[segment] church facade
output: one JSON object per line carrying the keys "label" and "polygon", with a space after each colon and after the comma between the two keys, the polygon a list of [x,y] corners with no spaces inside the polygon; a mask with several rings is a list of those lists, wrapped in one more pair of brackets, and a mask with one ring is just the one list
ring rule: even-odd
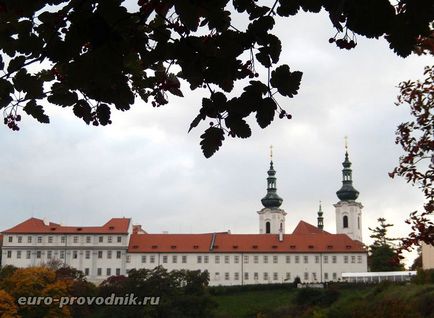
{"label": "church facade", "polygon": [[228,232],[197,234],[152,234],[145,232],[139,225],[133,225],[130,218],[113,218],[100,227],[83,227],[65,226],[35,218],[29,219],[3,232],[2,265],[13,265],[19,267],[36,266],[56,259],[65,264],[83,271],[90,281],[100,282],[112,275],[127,275],[129,269],[164,267],[168,269],[207,270],[210,276],[210,285],[235,285],[291,282],[298,276],[302,282],[316,282],[337,281],[342,279],[342,272],[367,272],[367,251],[362,242],[362,205],[355,201],[360,193],[352,187],[351,164],[346,151],[343,172],[343,186],[337,193],[339,200],[335,205],[336,211],[336,235],[323,230],[323,212],[319,206],[317,227],[301,220],[292,233],[285,233],[285,220],[286,212],[281,208],[282,200],[277,193],[276,173],[272,159],[268,171],[266,196],[261,200],[263,208],[257,212],[259,219],[259,234],[232,234]]}

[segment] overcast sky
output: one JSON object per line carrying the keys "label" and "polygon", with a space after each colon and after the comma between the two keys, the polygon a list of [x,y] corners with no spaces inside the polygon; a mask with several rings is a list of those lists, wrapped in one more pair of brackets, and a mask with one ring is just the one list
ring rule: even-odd
{"label": "overcast sky", "polygon": [[301,14],[278,22],[274,32],[283,41],[281,63],[288,63],[292,69],[303,71],[302,88],[294,99],[278,99],[282,106],[294,116],[292,120],[275,120],[271,126],[262,131],[251,118],[253,134],[248,140],[226,139],[221,149],[210,159],[204,159],[199,144],[199,137],[208,124],[200,126],[187,134],[190,122],[196,115],[204,91],[190,93],[187,85],[183,84],[185,99],[171,97],[169,105],[156,109],[138,100],[130,112],[115,112],[112,125],[107,127],[87,126],[68,109],[46,108],[52,123],[44,126],[26,115],[17,134],[3,125],[0,137],[2,152],[0,159],[2,172],[0,208],[3,216],[0,221],[0,229],[6,229],[33,216],[68,225],[101,225],[112,217],[130,217],[148,232],[191,233],[230,230],[234,233],[259,233],[257,210],[262,208],[260,200],[266,193],[266,172],[269,166],[269,146],[273,144],[278,193],[284,200],[282,206],[287,212],[287,232],[291,232],[300,220],[316,224],[318,202],[322,199],[326,231],[335,232],[335,214],[333,205],[338,201],[335,193],[341,186],[341,164],[344,158],[344,136],[348,134],[350,159],[353,164],[354,187],[360,192],[359,200],[363,205],[363,234],[365,243],[370,244],[368,227],[375,227],[377,218],[383,217],[395,225],[390,235],[403,237],[409,230],[404,221],[411,211],[422,208],[423,200],[421,192],[401,179],[389,179],[388,174],[397,164],[401,149],[394,143],[396,126],[410,118],[408,108],[394,106],[400,81],[421,78],[424,66],[433,62],[427,57],[412,56],[404,60],[393,53],[384,39],[368,40],[358,37],[358,46],[349,52],[327,42],[335,33],[326,15],[322,14]]}

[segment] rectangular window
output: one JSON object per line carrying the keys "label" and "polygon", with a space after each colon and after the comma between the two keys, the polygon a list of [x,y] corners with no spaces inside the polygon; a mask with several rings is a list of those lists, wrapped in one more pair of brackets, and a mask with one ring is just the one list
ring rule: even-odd
{"label": "rectangular window", "polygon": [[356,261],[356,257],[355,256],[351,256],[351,263],[355,263]]}
{"label": "rectangular window", "polygon": [[52,251],[47,251],[47,259],[51,259],[52,257]]}
{"label": "rectangular window", "polygon": [[31,258],[31,251],[26,251],[26,258],[29,259]]}
{"label": "rectangular window", "polygon": [[89,268],[85,268],[84,274],[87,276],[89,276]]}
{"label": "rectangular window", "polygon": [[77,251],[73,251],[73,259],[77,259],[78,257],[78,252]]}
{"label": "rectangular window", "polygon": [[28,236],[27,238],[27,242],[30,243],[32,243],[32,236]]}
{"label": "rectangular window", "polygon": [[264,264],[268,263],[268,256],[264,255],[266,256],[263,256],[263,263],[266,263]]}
{"label": "rectangular window", "polygon": [[291,279],[291,273],[290,272],[286,272],[285,280],[288,281],[292,280]]}
{"label": "rectangular window", "polygon": [[116,268],[116,275],[119,276],[120,274],[120,268]]}
{"label": "rectangular window", "polygon": [[227,272],[225,272],[225,280],[229,280],[229,273]]}
{"label": "rectangular window", "polygon": [[204,257],[204,263],[209,263],[209,256],[207,255],[205,256]]}
{"label": "rectangular window", "polygon": [[132,256],[128,255],[126,257],[126,263],[130,263],[131,259],[131,257]]}
{"label": "rectangular window", "polygon": [[238,281],[239,279],[239,272],[235,272],[234,275],[234,280]]}
{"label": "rectangular window", "polygon": [[78,236],[74,236],[73,239],[73,243],[78,243]]}
{"label": "rectangular window", "polygon": [[257,265],[259,257],[256,255],[254,257],[254,263],[256,263]]}
{"label": "rectangular window", "polygon": [[142,263],[146,263],[146,259],[147,259],[146,255],[142,255],[141,257],[141,261]]}
{"label": "rectangular window", "polygon": [[187,257],[188,256],[184,255],[182,257],[182,263],[187,263]]}
{"label": "rectangular window", "polygon": [[103,236],[99,236],[98,241],[99,239],[99,243],[103,243]]}
{"label": "rectangular window", "polygon": [[286,258],[286,263],[291,263],[291,256],[287,255]]}
{"label": "rectangular window", "polygon": [[39,236],[37,238],[37,243],[42,243],[42,238],[43,237]]}
{"label": "rectangular window", "polygon": [[111,276],[111,268],[107,268],[106,270],[106,274],[107,276]]}
{"label": "rectangular window", "polygon": [[41,258],[41,251],[37,251],[36,254],[36,258],[39,259]]}
{"label": "rectangular window", "polygon": [[344,263],[348,263],[348,256],[344,256]]}
{"label": "rectangular window", "polygon": [[324,256],[323,260],[324,258],[324,264],[327,264],[328,262],[328,256]]}
{"label": "rectangular window", "polygon": [[278,274],[279,273],[275,272],[273,274],[273,280],[276,281],[278,280]]}
{"label": "rectangular window", "polygon": [[215,272],[215,280],[218,281],[220,280],[220,273],[219,272]]}
{"label": "rectangular window", "polygon": [[244,262],[245,264],[249,263],[249,257],[250,256],[246,255],[244,257]]}
{"label": "rectangular window", "polygon": [[328,277],[328,273],[324,273],[324,279],[326,282],[329,278]]}
{"label": "rectangular window", "polygon": [[20,259],[21,257],[21,251],[17,251],[17,259]]}
{"label": "rectangular window", "polygon": [[85,251],[85,257],[86,259],[90,259],[90,251]]}
{"label": "rectangular window", "polygon": [[117,251],[116,254],[116,258],[119,259],[121,258],[121,251]]}
{"label": "rectangular window", "polygon": [[150,257],[150,263],[155,263],[155,257],[156,256],[152,255]]}
{"label": "rectangular window", "polygon": [[177,263],[177,257],[178,256],[174,255],[172,257],[172,263]]}
{"label": "rectangular window", "polygon": [[295,256],[295,263],[299,263],[299,256],[297,256],[299,255]]}
{"label": "rectangular window", "polygon": [[320,258],[317,254],[315,257],[315,263],[319,263],[320,259]]}
{"label": "rectangular window", "polygon": [[267,281],[268,279],[268,272],[264,272],[263,275],[263,280]]}
{"label": "rectangular window", "polygon": [[229,256],[227,254],[224,258],[225,263],[228,264],[230,260]]}
{"label": "rectangular window", "polygon": [[65,257],[65,251],[60,251],[60,259],[64,259]]}
{"label": "rectangular window", "polygon": [[332,256],[332,263],[337,263],[337,257],[336,256]]}
{"label": "rectangular window", "polygon": [[259,277],[258,272],[254,272],[254,279],[255,281],[259,280]]}
{"label": "rectangular window", "polygon": [[103,255],[103,252],[102,251],[98,251],[98,258],[101,259],[102,259]]}
{"label": "rectangular window", "polygon": [[246,272],[244,274],[244,280],[249,280],[249,274],[250,273]]}
{"label": "rectangular window", "polygon": [[197,256],[197,263],[202,263],[202,256]]}
{"label": "rectangular window", "polygon": [[108,243],[112,243],[112,236],[108,236]]}
{"label": "rectangular window", "polygon": [[8,242],[11,242],[9,243],[13,242],[13,237],[11,236],[8,237]]}
{"label": "rectangular window", "polygon": [[48,243],[53,243],[53,237],[52,236],[48,236]]}
{"label": "rectangular window", "polygon": [[117,243],[121,243],[122,242],[122,238],[123,237],[119,236],[117,238]]}
{"label": "rectangular window", "polygon": [[22,243],[22,236],[18,236],[18,243]]}
{"label": "rectangular window", "polygon": [[278,263],[278,256],[276,255],[274,256],[273,257],[273,263],[276,263],[274,264]]}
{"label": "rectangular window", "polygon": [[309,276],[308,272],[304,272],[304,279],[306,282],[309,278]]}
{"label": "rectangular window", "polygon": [[164,255],[162,259],[162,263],[168,263],[168,256],[166,255]]}
{"label": "rectangular window", "polygon": [[217,255],[215,257],[215,263],[218,264],[220,263],[220,257],[221,256]]}
{"label": "rectangular window", "polygon": [[333,280],[336,280],[337,278],[337,273],[333,273]]}
{"label": "rectangular window", "polygon": [[90,236],[86,236],[86,243],[89,243],[87,244],[91,243],[91,237]]}
{"label": "rectangular window", "polygon": [[65,243],[66,239],[66,237],[65,236],[61,236],[61,243]]}
{"label": "rectangular window", "polygon": [[307,262],[308,264],[308,256],[304,255],[306,256],[303,257],[305,265]]}
{"label": "rectangular window", "polygon": [[102,274],[102,268],[97,268],[97,276],[101,276]]}
{"label": "rectangular window", "polygon": [[315,282],[317,280],[317,276],[316,272],[312,272],[312,278]]}
{"label": "rectangular window", "polygon": [[239,262],[239,256],[235,255],[237,256],[234,256],[234,263],[238,264]]}
{"label": "rectangular window", "polygon": [[108,250],[110,251],[107,251],[107,259],[111,259],[112,257],[112,251]]}
{"label": "rectangular window", "polygon": [[360,263],[358,264],[362,263],[362,257],[363,256],[359,255],[357,257],[357,263]]}

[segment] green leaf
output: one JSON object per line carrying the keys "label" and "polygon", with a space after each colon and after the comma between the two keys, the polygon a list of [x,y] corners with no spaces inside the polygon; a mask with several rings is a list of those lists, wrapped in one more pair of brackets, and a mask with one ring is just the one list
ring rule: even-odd
{"label": "green leaf", "polygon": [[23,56],[17,56],[9,62],[8,71],[8,73],[12,73],[22,68],[26,60],[27,59]]}
{"label": "green leaf", "polygon": [[54,83],[52,86],[52,92],[50,96],[48,96],[47,100],[51,103],[56,104],[63,107],[70,106],[74,105],[78,100],[78,96],[75,92],[71,92],[61,83]]}
{"label": "green leaf", "polygon": [[103,125],[104,126],[111,123],[110,118],[111,112],[110,107],[106,104],[101,104],[99,105],[98,106],[96,112],[99,123]]}
{"label": "green leaf", "polygon": [[41,123],[47,123],[47,125],[50,121],[49,118],[44,112],[43,106],[37,105],[35,100],[30,100],[23,109],[26,113],[32,116],[36,119]]}
{"label": "green leaf", "polygon": [[88,103],[84,100],[80,100],[74,105],[73,110],[74,114],[78,117],[82,119],[89,125],[92,120],[92,109]]}
{"label": "green leaf", "polygon": [[206,158],[210,158],[221,146],[224,139],[224,133],[223,129],[215,127],[211,127],[206,130],[205,131],[200,137],[202,139],[200,143],[203,153]]}
{"label": "green leaf", "polygon": [[14,91],[14,88],[12,84],[8,81],[4,79],[0,79],[0,109],[5,107],[8,106],[13,99],[12,99],[11,95]]}
{"label": "green leaf", "polygon": [[257,111],[256,115],[256,119],[258,124],[261,128],[264,128],[268,126],[273,121],[275,113],[277,106],[273,99],[269,97],[268,97],[264,99],[263,99],[261,104]]}
{"label": "green leaf", "polygon": [[247,138],[251,136],[251,130],[249,126],[245,120],[239,117],[235,116],[229,116],[225,119],[225,123],[232,133],[238,137],[243,138]]}
{"label": "green leaf", "polygon": [[271,75],[270,84],[277,89],[280,94],[284,96],[292,97],[297,94],[300,84],[302,76],[302,72],[298,71],[292,72],[291,73],[288,65],[281,65],[276,70],[272,71]]}

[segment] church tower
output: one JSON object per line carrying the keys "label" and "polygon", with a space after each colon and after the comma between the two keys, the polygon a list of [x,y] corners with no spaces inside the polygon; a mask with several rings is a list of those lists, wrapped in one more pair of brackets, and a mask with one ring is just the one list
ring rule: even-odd
{"label": "church tower", "polygon": [[276,171],[274,170],[272,158],[272,147],[270,147],[270,167],[268,171],[267,184],[267,193],[261,201],[264,207],[259,211],[257,212],[259,216],[259,234],[285,234],[285,217],[287,213],[282,209],[280,209],[283,199],[275,192],[277,191],[276,184]]}
{"label": "church tower", "polygon": [[347,234],[352,239],[362,242],[362,209],[363,207],[361,203],[355,201],[358,197],[359,193],[353,186],[351,164],[349,160],[347,143],[345,146],[346,150],[344,163],[342,163],[343,167],[342,173],[343,177],[342,186],[336,193],[340,201],[334,205],[336,213],[336,234]]}

